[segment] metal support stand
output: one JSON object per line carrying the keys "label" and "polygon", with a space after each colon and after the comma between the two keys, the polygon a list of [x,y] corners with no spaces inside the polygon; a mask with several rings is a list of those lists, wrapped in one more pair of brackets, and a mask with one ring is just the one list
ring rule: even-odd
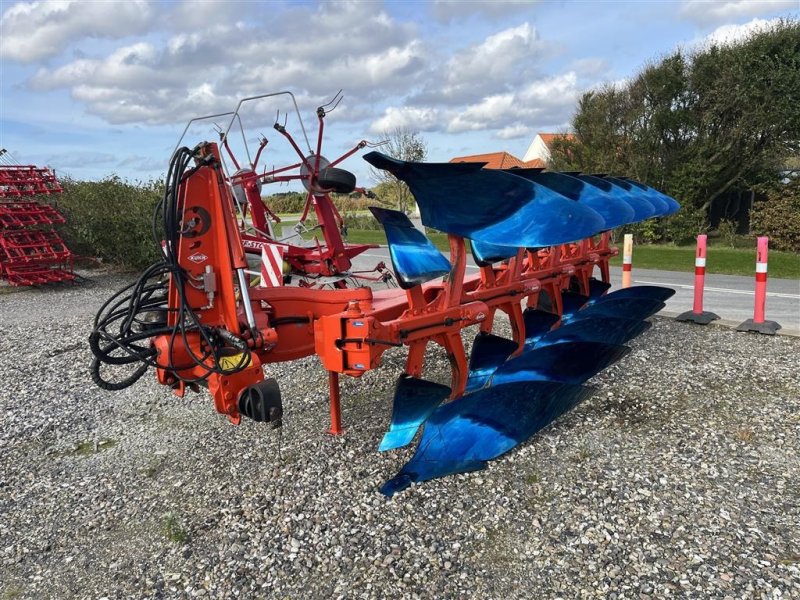
{"label": "metal support stand", "polygon": [[341,417],[340,399],[339,376],[338,372],[328,371],[329,385],[329,393],[330,411],[331,423],[329,431],[330,435],[342,435],[344,432],[342,428]]}

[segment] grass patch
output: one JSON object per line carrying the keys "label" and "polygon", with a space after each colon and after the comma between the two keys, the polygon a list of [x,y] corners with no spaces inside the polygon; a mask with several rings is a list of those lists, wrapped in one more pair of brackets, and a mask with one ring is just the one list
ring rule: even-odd
{"label": "grass patch", "polygon": [[[386,245],[386,236],[382,230],[351,230],[348,231],[347,242],[354,244],[377,244]],[[440,251],[449,251],[449,246],[447,234],[436,233],[427,235]]]}
{"label": "grass patch", "polygon": [[63,454],[66,455],[70,455],[84,457],[90,456],[114,447],[117,445],[117,441],[109,438],[106,438],[97,442],[86,440],[78,443],[69,451]]}
{"label": "grass patch", "polygon": [[579,450],[577,454],[574,458],[575,462],[582,463],[586,461],[591,458],[592,454],[588,446],[582,445]]}
{"label": "grass patch", "polygon": [[[694,272],[694,246],[649,245],[634,246],[633,255],[634,268],[666,270],[667,271]],[[709,274],[720,274],[753,276],[755,271],[755,243],[753,242],[750,248],[734,248],[719,246],[712,246],[708,249],[707,270]],[[793,279],[800,278],[800,255],[791,252],[769,251],[769,275],[774,278]],[[612,266],[621,266],[622,258],[621,254],[611,260]]]}
{"label": "grass patch", "polygon": [[[694,246],[652,245],[639,245],[634,247],[634,262],[635,268],[685,272],[694,272]],[[755,271],[755,245],[753,241],[748,248],[734,248],[713,245],[708,249],[708,273],[733,275],[752,276]],[[771,278],[796,279],[800,278],[800,255],[791,252],[769,251],[769,273]],[[386,244],[386,238],[383,231],[373,230],[352,230],[348,232],[347,242],[355,244]],[[446,234],[430,234],[429,238],[441,250],[447,252],[449,248]],[[622,259],[621,254],[610,261],[613,266],[621,266]]]}
{"label": "grass patch", "polygon": [[524,479],[527,485],[534,485],[540,483],[541,479],[540,475],[536,472],[534,472],[526,475]]}
{"label": "grass patch", "polygon": [[176,513],[170,512],[165,516],[163,524],[163,531],[168,540],[177,544],[182,544],[186,542],[188,538],[188,532],[181,522],[181,521]]}
{"label": "grass patch", "polygon": [[12,586],[5,589],[0,596],[0,600],[13,600],[22,597],[24,592],[22,588],[16,586]]}
{"label": "grass patch", "polygon": [[147,465],[140,469],[143,476],[150,479],[155,478],[157,474],[161,471],[162,465],[163,464],[161,460],[151,460]]}

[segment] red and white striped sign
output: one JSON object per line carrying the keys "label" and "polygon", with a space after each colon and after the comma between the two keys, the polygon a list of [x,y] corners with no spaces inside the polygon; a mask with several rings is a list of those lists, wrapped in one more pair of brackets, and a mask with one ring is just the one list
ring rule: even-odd
{"label": "red and white striped sign", "polygon": [[282,285],[283,279],[282,266],[283,268],[283,257],[285,250],[285,246],[274,244],[265,244],[262,248],[261,274],[260,287],[278,287]]}

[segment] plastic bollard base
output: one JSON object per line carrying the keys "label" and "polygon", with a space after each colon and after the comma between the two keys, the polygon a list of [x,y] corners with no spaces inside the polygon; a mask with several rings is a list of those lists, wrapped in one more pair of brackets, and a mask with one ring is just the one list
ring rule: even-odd
{"label": "plastic bollard base", "polygon": [[690,322],[702,325],[707,325],[713,321],[720,319],[718,315],[712,312],[704,311],[697,313],[692,310],[679,314],[675,319],[676,321],[683,322]]}
{"label": "plastic bollard base", "polygon": [[777,331],[781,329],[781,325],[774,321],[765,320],[765,321],[758,323],[753,320],[755,319],[747,319],[735,329],[738,331],[749,332],[753,332],[766,335],[776,335]]}

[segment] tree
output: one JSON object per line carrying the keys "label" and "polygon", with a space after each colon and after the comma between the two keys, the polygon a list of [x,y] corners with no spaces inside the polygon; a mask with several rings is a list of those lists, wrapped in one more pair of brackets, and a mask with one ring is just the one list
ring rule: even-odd
{"label": "tree", "polygon": [[[392,132],[384,131],[383,138],[388,142],[381,148],[382,152],[396,159],[415,162],[424,161],[427,155],[427,144],[421,137],[418,131],[413,131],[406,128],[395,128]],[[384,202],[395,206],[400,210],[407,213],[415,208],[413,196],[406,184],[387,171],[375,169],[370,169],[372,176],[378,183],[377,187],[378,195]]]}
{"label": "tree", "polygon": [[581,99],[572,122],[575,140],[561,139],[552,144],[552,165],[557,169],[607,172],[625,174],[661,189],[681,200],[687,208],[706,213],[714,199],[730,192],[749,189],[776,179],[787,159],[800,151],[800,35],[800,21],[782,20],[769,29],[757,31],[735,43],[709,44],[691,53],[678,51],[647,65],[627,83],[586,93]]}

